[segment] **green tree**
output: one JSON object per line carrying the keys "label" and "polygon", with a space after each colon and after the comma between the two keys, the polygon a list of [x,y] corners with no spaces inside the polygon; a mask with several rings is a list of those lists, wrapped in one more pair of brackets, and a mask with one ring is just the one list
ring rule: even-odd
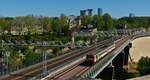
{"label": "green tree", "polygon": [[117,29],[124,29],[125,27],[126,24],[127,26],[127,22],[124,20],[118,19],[117,21],[116,19],[115,26]]}
{"label": "green tree", "polygon": [[111,15],[107,13],[106,12],[103,16],[104,26],[104,30],[112,30],[113,28],[113,21]]}
{"label": "green tree", "polygon": [[97,27],[98,31],[105,30],[103,29],[104,23],[102,16],[94,15],[93,17],[93,21],[92,22],[94,27]]}
{"label": "green tree", "polygon": [[6,20],[4,18],[0,19],[0,27],[3,33],[6,29],[8,32],[9,33],[10,33],[11,27],[11,21],[10,20]]}
{"label": "green tree", "polygon": [[40,61],[41,61],[42,57],[42,55],[34,52],[32,51],[34,50],[28,49],[27,50],[25,53],[25,56],[24,63],[26,66],[31,65]]}
{"label": "green tree", "polygon": [[59,22],[62,29],[62,34],[63,32],[66,36],[68,33],[69,29],[69,25],[67,21],[68,21],[67,16],[66,16],[63,14],[61,14],[60,18],[60,22]]}
{"label": "green tree", "polygon": [[138,62],[137,68],[139,71],[141,75],[145,75],[150,74],[150,58],[148,57],[141,57],[141,58]]}
{"label": "green tree", "polygon": [[90,16],[81,16],[81,25],[86,26],[87,26],[87,25],[92,23],[92,17]]}
{"label": "green tree", "polygon": [[145,21],[145,26],[144,26],[148,32],[148,28],[150,27],[150,19],[149,17],[147,21]]}
{"label": "green tree", "polygon": [[40,19],[41,25],[43,26],[44,32],[48,33],[52,31],[51,28],[51,22],[52,22],[51,18],[47,17],[44,17]]}
{"label": "green tree", "polygon": [[18,54],[20,53],[14,52],[12,54],[11,52],[9,59],[8,57],[9,61],[9,69],[12,71],[20,69],[23,65],[23,60],[21,56]]}
{"label": "green tree", "polygon": [[52,33],[57,34],[57,33],[61,33],[62,29],[61,31],[61,27],[59,23],[59,18],[55,17],[57,18],[53,18],[52,21],[52,25],[51,23],[52,29]]}

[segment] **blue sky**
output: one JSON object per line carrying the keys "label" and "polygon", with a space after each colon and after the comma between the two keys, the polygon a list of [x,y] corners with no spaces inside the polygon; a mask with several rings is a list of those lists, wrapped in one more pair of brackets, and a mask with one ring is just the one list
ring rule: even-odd
{"label": "blue sky", "polygon": [[117,17],[128,16],[129,13],[135,13],[136,16],[150,16],[150,0],[0,0],[0,16],[22,16],[32,14],[36,15],[49,16],[58,16],[62,13],[69,15],[73,14],[75,15],[79,15],[79,11],[82,9],[85,9],[90,8],[94,9],[95,14],[96,12],[98,7],[103,9],[103,12],[107,12],[111,14],[113,17]]}

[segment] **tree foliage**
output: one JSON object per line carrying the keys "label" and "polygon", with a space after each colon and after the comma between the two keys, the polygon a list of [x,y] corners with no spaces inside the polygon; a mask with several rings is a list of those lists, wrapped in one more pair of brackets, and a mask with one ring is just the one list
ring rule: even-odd
{"label": "tree foliage", "polygon": [[107,13],[106,12],[103,16],[104,26],[104,30],[112,30],[113,28],[113,21],[111,15]]}
{"label": "tree foliage", "polygon": [[24,64],[27,65],[25,66],[31,65],[40,61],[41,61],[42,57],[42,55],[34,52],[30,49],[27,49],[26,53],[25,54]]}
{"label": "tree foliage", "polygon": [[148,28],[150,25],[150,17],[131,17],[133,18],[129,17],[123,17],[118,20],[120,20],[125,21],[129,29],[130,28],[139,28],[143,27],[144,28]]}
{"label": "tree foliage", "polygon": [[150,58],[148,57],[143,57],[139,60],[137,69],[138,69],[141,75],[145,75],[150,74]]}
{"label": "tree foliage", "polygon": [[103,18],[102,16],[94,15],[93,18],[93,26],[96,27],[97,27],[98,31],[104,30],[103,25],[104,27],[104,23]]}
{"label": "tree foliage", "polygon": [[92,18],[93,17],[89,16],[85,15],[87,16],[81,16],[81,25],[86,26],[87,26],[87,25],[92,23]]}

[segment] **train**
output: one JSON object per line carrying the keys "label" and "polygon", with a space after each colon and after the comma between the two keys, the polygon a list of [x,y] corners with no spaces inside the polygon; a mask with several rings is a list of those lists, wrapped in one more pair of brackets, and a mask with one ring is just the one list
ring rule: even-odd
{"label": "train", "polygon": [[[114,50],[118,45],[118,44],[122,44],[119,42],[126,41],[124,39],[127,37],[125,36],[122,37],[114,41],[111,41],[104,44],[105,48],[100,51],[99,51],[95,54],[96,53],[91,53],[86,55],[86,64],[89,65],[93,65],[98,61]],[[100,49],[99,48],[99,50],[100,50]]]}

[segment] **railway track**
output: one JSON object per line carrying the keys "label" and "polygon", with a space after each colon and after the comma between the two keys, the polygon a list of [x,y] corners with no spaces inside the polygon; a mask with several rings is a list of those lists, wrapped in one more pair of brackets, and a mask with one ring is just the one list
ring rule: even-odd
{"label": "railway track", "polygon": [[[93,69],[95,68],[96,70],[96,67],[101,67],[102,69],[102,66],[98,64],[101,64],[106,65],[106,63],[108,60],[112,60],[110,59],[117,53],[115,52],[116,50],[117,49],[121,47],[122,44],[126,42],[129,38],[130,37],[124,37],[122,38],[119,40],[117,41],[119,42],[116,42],[115,46],[116,44],[116,49],[112,50],[110,53],[111,54],[108,54],[104,57],[100,58],[96,63],[96,64],[92,66],[80,76],[85,77],[85,75],[86,75],[90,72],[93,70],[93,72],[95,71]],[[88,76],[86,76],[86,77],[87,77]]]}
{"label": "railway track", "polygon": [[64,71],[59,74],[57,74],[57,75],[50,78],[48,78],[48,80],[53,79],[51,80],[56,80],[60,78],[62,76],[73,70],[79,66],[77,65],[75,65],[70,68]]}
{"label": "railway track", "polygon": [[[56,74],[48,78],[45,79],[47,80],[68,80],[70,78],[74,77],[78,77],[90,68],[90,66],[82,65],[80,65],[84,63],[81,62],[79,63],[78,63],[69,67],[69,68],[59,72],[59,73]],[[108,47],[110,45],[107,46],[101,45],[101,47],[100,47],[95,51],[91,51],[88,53],[97,53]]]}
{"label": "railway track", "polygon": [[[84,67],[80,65],[73,65],[75,66],[71,67],[63,72],[58,74],[59,75],[52,77],[54,78],[49,78],[45,80],[67,80],[73,77],[78,77],[91,68],[86,66],[87,67]],[[120,38],[116,43],[116,48],[117,48],[121,45],[127,40],[128,40],[129,37],[122,37],[124,38]],[[100,47],[99,50],[95,51],[98,52],[108,47],[106,46],[101,45],[101,49]],[[113,51],[114,51],[113,49],[110,53]],[[105,57],[100,58],[102,59]]]}
{"label": "railway track", "polygon": [[[94,48],[99,47],[100,47],[104,44],[106,44],[110,41],[108,40],[104,40],[106,41],[99,42],[97,46],[93,45],[91,47],[87,48],[86,48],[82,50],[75,51],[67,55],[59,57],[51,61],[47,62],[47,70],[52,69],[59,65],[65,63],[63,62],[67,62],[71,60],[76,57],[82,56],[86,54],[90,51],[92,51]],[[2,80],[26,80],[37,75],[42,73],[43,71],[43,66],[44,65],[40,64],[36,66],[28,69],[24,71],[14,74],[11,74],[4,78],[0,78]]]}
{"label": "railway track", "polygon": [[[76,76],[76,74],[77,76],[79,72],[80,73],[89,69],[89,67],[85,66],[78,66],[73,69],[58,77],[57,77],[54,79],[52,80],[69,80],[71,78]],[[50,80],[52,79],[47,79]]]}

